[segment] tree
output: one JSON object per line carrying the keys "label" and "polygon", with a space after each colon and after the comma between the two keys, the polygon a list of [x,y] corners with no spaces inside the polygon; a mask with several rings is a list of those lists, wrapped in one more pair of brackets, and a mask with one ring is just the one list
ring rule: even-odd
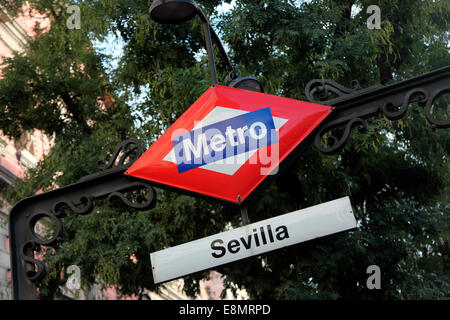
{"label": "tree", "polygon": [[[352,141],[341,154],[326,156],[310,146],[300,158],[249,206],[250,220],[256,221],[348,195],[352,200],[359,227],[354,231],[309,242],[220,267],[228,288],[244,287],[252,298],[297,299],[449,298],[449,230],[448,225],[449,133],[443,130],[434,132],[428,129],[422,110],[412,107],[404,121],[393,122],[381,117],[370,121],[368,133],[352,136]],[[18,181],[10,198],[13,202],[36,191],[72,183],[82,176],[96,171],[97,152],[135,135],[148,146],[209,87],[209,76],[199,20],[175,26],[159,25],[148,19],[148,1],[78,1],[82,14],[81,31],[65,28],[65,2],[30,2],[41,11],[55,16],[50,31],[34,38],[25,52],[5,61],[4,77],[0,82],[0,126],[6,134],[17,135],[23,130],[38,128],[55,135],[56,144],[47,158],[22,182]],[[305,2],[283,0],[265,1],[236,0],[230,12],[217,12],[220,1],[200,1],[220,32],[234,63],[243,74],[260,78],[267,93],[303,100],[305,83],[314,78],[329,78],[345,85],[358,78],[362,86],[397,81],[449,64],[448,41],[449,3],[444,1],[330,1],[316,0]],[[144,288],[154,290],[148,253],[219,232],[229,223],[240,226],[239,213],[231,208],[158,189],[158,205],[150,212],[137,212],[100,206],[97,212],[82,217],[70,215],[64,219],[66,241],[54,252],[48,252],[46,260],[53,270],[40,292],[42,297],[52,297],[61,281],[58,269],[71,264],[79,265],[86,285],[100,278],[104,284],[117,286],[124,294],[141,293]],[[91,40],[102,39],[110,32],[118,32],[126,45],[118,67],[106,76],[102,66],[109,58],[92,49]],[[381,8],[382,29],[368,30],[366,7],[374,4]],[[368,290],[366,285],[368,265],[379,265],[381,272],[381,290]],[[198,283],[208,273],[203,272],[184,278],[188,295],[196,292]],[[97,98],[112,96],[115,105],[104,109],[98,107]],[[441,108],[449,108],[444,96],[440,101]],[[219,59],[219,70],[225,69]]]}

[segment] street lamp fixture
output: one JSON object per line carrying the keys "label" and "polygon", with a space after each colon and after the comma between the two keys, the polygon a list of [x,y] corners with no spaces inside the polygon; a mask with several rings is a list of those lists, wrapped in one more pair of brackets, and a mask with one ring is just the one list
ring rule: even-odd
{"label": "street lamp fixture", "polygon": [[232,87],[259,92],[263,92],[262,86],[258,80],[252,77],[240,77],[234,70],[222,44],[218,36],[212,28],[208,19],[197,3],[193,0],[154,0],[149,10],[150,18],[156,22],[163,24],[178,24],[186,22],[198,15],[202,22],[204,31],[210,69],[212,86],[218,85],[218,80],[215,60],[213,46],[213,39],[218,48],[222,58],[225,62],[228,75],[226,81],[230,87]]}

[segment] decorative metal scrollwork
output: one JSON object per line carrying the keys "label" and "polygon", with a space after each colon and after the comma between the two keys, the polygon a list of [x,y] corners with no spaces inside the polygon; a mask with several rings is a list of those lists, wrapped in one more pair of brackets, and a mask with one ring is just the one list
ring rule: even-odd
{"label": "decorative metal scrollwork", "polygon": [[351,135],[352,129],[357,126],[361,134],[367,130],[367,124],[363,119],[359,118],[354,118],[348,122],[345,126],[344,132],[341,138],[339,139],[332,135],[327,138],[327,142],[328,146],[326,148],[323,144],[323,136],[328,132],[335,128],[333,124],[324,127],[316,134],[315,139],[315,145],[321,152],[326,154],[330,154],[334,153],[343,147],[348,141]]}
{"label": "decorative metal scrollwork", "polygon": [[[66,216],[65,208],[69,208],[76,213],[82,215],[88,214],[93,210],[94,206],[94,202],[93,197],[88,195],[83,195],[80,199],[78,206],[68,199],[63,199],[59,201],[54,205],[53,210],[56,216],[60,216],[62,217]],[[81,205],[84,207],[79,207]]]}
{"label": "decorative metal scrollwork", "polygon": [[[363,132],[368,128],[364,120],[381,113],[391,120],[398,120],[404,117],[412,103],[416,103],[425,108],[425,115],[432,128],[450,128],[450,120],[439,120],[433,114],[433,104],[441,95],[450,93],[450,67],[445,67],[433,72],[387,86],[377,85],[362,89],[357,82],[353,82],[351,90],[331,80],[312,80],[306,85],[305,93],[309,101],[333,106],[333,112],[323,122],[318,129],[315,138],[315,144],[322,153],[329,154],[338,151],[348,142],[353,128],[359,125],[359,131]],[[344,133],[340,139],[332,135],[328,137],[325,144],[323,139],[329,131],[344,126]],[[330,94],[338,95],[338,98],[329,98]],[[314,97],[319,94],[318,100]]]}
{"label": "decorative metal scrollwork", "polygon": [[450,126],[450,119],[448,120],[439,120],[435,118],[432,114],[433,105],[436,99],[440,97],[441,95],[446,94],[450,94],[450,87],[434,91],[426,102],[425,107],[425,115],[427,119],[431,124],[433,130],[437,128],[449,128]]}
{"label": "decorative metal scrollwork", "polygon": [[[40,252],[43,246],[53,246],[62,241],[63,239],[63,225],[59,217],[54,214],[48,213],[35,213],[28,217],[28,229],[32,240],[25,242],[20,253],[24,262],[34,267],[32,269],[27,271],[26,275],[29,280],[33,282],[38,282],[42,280],[47,273],[47,267],[44,262],[35,257],[35,252]],[[52,237],[44,238],[38,235],[35,230],[37,224],[40,220],[46,218],[50,219],[53,223]]]}
{"label": "decorative metal scrollwork", "polygon": [[104,170],[110,169],[118,162],[116,166],[120,167],[125,165],[125,161],[129,158],[129,163],[132,163],[143,154],[144,150],[142,145],[135,139],[131,139],[124,141],[117,146],[111,157],[106,165],[102,167],[102,160],[97,163],[99,169]]}
{"label": "decorative metal scrollwork", "polygon": [[[36,253],[41,251],[43,247],[54,246],[63,241],[63,226],[62,219],[71,211],[76,214],[85,215],[93,211],[95,204],[95,199],[106,199],[110,206],[115,205],[117,200],[135,210],[148,210],[154,207],[156,203],[156,192],[149,184],[134,180],[123,174],[127,167],[133,163],[143,152],[143,146],[134,138],[121,143],[115,150],[107,165],[103,168],[104,172],[87,176],[83,178],[76,184],[67,187],[69,190],[58,195],[54,201],[45,205],[45,210],[41,210],[26,216],[25,226],[27,230],[28,240],[20,247],[20,257],[25,265],[29,266],[25,272],[25,277],[34,284],[43,280],[47,273],[47,266]],[[51,237],[46,238],[42,237],[34,231],[40,219],[50,219],[53,224]],[[103,183],[102,193],[94,187]],[[115,170],[106,170],[111,169],[116,165]]]}
{"label": "decorative metal scrollwork", "polygon": [[[334,81],[325,79],[314,79],[308,83],[305,89],[306,96],[309,101],[317,103],[327,104],[334,99],[329,96],[333,94],[339,97],[349,94],[355,93],[357,91],[361,89],[360,85],[358,80],[352,80],[350,89]],[[318,99],[314,98],[317,94]]]}
{"label": "decorative metal scrollwork", "polygon": [[404,97],[402,105],[400,109],[396,111],[393,111],[394,106],[391,102],[387,102],[383,105],[381,109],[383,113],[388,119],[393,120],[398,120],[404,117],[408,110],[410,103],[414,102],[418,102],[423,107],[429,97],[427,93],[424,89],[418,88],[417,89],[413,89],[408,92]]}
{"label": "decorative metal scrollwork", "polygon": [[[146,183],[142,182],[134,182],[123,186],[120,189],[110,193],[111,194],[107,197],[107,201],[110,206],[114,205],[116,199],[120,200],[121,202],[134,209],[139,210],[147,210],[152,208],[156,203],[156,194],[154,190],[151,186]],[[130,201],[124,193],[129,193],[134,190],[145,191],[149,194],[145,197],[142,193],[137,195],[135,198],[135,201]]]}
{"label": "decorative metal scrollwork", "polygon": [[39,252],[41,249],[40,245],[32,241],[29,241],[24,243],[20,251],[20,255],[23,261],[29,265],[33,266],[32,270],[26,270],[26,276],[30,281],[35,282],[39,282],[46,276],[48,269],[46,264],[42,261],[35,258],[34,255],[35,252]]}
{"label": "decorative metal scrollwork", "polygon": [[409,91],[404,97],[402,105],[399,110],[395,111],[392,110],[394,106],[391,102],[387,102],[383,105],[381,109],[383,113],[388,119],[393,120],[398,120],[405,116],[410,104],[416,101],[421,107],[425,107],[425,115],[427,120],[431,125],[432,129],[441,128],[446,128],[450,127],[450,120],[439,120],[434,117],[432,113],[433,105],[437,98],[446,93],[450,93],[450,87],[434,91],[430,96],[425,89],[421,88],[416,88]]}
{"label": "decorative metal scrollwork", "polygon": [[[45,213],[37,213],[30,216],[28,222],[28,226],[32,237],[32,241],[40,245],[48,246],[52,246],[58,242],[63,240],[63,225],[61,221],[58,217],[53,214]],[[45,218],[49,218],[53,222],[54,230],[51,230],[53,235],[47,239],[42,238],[36,234],[35,229],[36,225],[40,220]]]}

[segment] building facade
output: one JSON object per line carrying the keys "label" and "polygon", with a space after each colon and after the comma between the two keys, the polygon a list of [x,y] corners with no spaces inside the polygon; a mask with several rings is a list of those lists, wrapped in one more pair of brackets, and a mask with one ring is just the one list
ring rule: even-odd
{"label": "building facade", "polygon": [[[50,150],[50,141],[38,130],[31,132],[24,132],[19,139],[12,139],[4,135],[0,127],[0,299],[11,299],[11,276],[9,250],[9,241],[7,224],[8,216],[11,206],[5,199],[6,194],[11,187],[15,179],[24,177],[27,169],[36,166],[38,161]],[[49,23],[42,15],[27,16],[23,14],[13,18],[0,6],[0,61],[9,56],[15,51],[21,51],[29,38],[34,35],[33,29],[36,24]]]}

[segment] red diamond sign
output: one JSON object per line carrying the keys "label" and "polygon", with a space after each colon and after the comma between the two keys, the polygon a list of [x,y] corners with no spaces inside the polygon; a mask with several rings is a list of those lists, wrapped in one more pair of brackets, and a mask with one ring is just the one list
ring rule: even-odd
{"label": "red diamond sign", "polygon": [[331,107],[255,92],[217,85],[208,89],[124,174],[235,203],[243,202],[268,175],[276,173],[278,166],[331,112]]}

